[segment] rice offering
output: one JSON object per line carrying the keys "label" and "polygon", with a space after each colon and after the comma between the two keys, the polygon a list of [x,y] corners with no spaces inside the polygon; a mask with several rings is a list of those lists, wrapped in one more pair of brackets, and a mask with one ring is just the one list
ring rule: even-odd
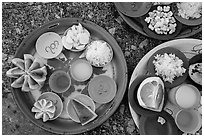
{"label": "rice offering", "polygon": [[113,52],[111,46],[106,42],[101,40],[98,40],[91,42],[90,45],[88,45],[85,53],[86,59],[93,65],[97,67],[102,67],[107,64],[111,61],[113,56]]}
{"label": "rice offering", "polygon": [[201,17],[202,15],[202,2],[180,2],[182,3],[177,3],[178,13],[178,15],[185,19],[191,19],[189,18],[196,19],[197,19]]}
{"label": "rice offering", "polygon": [[152,10],[154,11],[148,13],[149,15],[149,16],[145,18],[145,22],[147,22],[149,24],[148,27],[150,29],[153,31],[154,31],[158,34],[165,34],[165,35],[174,33],[176,30],[176,26],[177,26],[175,18],[173,17],[173,13],[174,12],[170,11],[170,6],[158,6],[156,10]]}
{"label": "rice offering", "polygon": [[185,73],[186,70],[183,66],[182,68],[183,64],[183,61],[173,54],[172,53],[170,54],[164,53],[163,55],[159,54],[158,53],[155,57],[155,60],[153,60],[153,65],[154,63],[156,73],[155,74],[162,77],[164,81],[166,81],[172,83],[174,80],[174,78],[184,75],[182,74]]}

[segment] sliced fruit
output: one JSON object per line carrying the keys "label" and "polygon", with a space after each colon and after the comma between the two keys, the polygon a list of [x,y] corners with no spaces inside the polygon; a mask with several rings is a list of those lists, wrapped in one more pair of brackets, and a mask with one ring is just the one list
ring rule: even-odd
{"label": "sliced fruit", "polygon": [[13,60],[12,58],[12,63],[16,66],[20,68],[22,70],[26,69],[25,68],[24,60],[23,60],[19,58],[14,58]]}
{"label": "sliced fruit", "polygon": [[24,54],[25,70],[25,71],[29,71],[28,70],[32,64],[34,60],[34,57],[32,55],[28,54]]}
{"label": "sliced fruit", "polygon": [[160,112],[162,110],[164,99],[164,84],[162,80],[158,77],[148,77],[150,78],[146,78],[140,85],[138,89],[137,95],[138,101],[140,105],[141,106],[147,109]]}
{"label": "sliced fruit", "polygon": [[21,69],[19,67],[15,67],[13,68],[8,70],[6,73],[7,76],[10,77],[18,78],[19,76],[24,74],[25,72]]}
{"label": "sliced fruit", "polygon": [[24,75],[21,76],[17,79],[11,84],[11,87],[15,88],[19,88],[22,87],[22,86],[24,82]]}
{"label": "sliced fruit", "polygon": [[[95,105],[93,101],[89,96],[83,94],[79,94],[73,97],[73,98],[79,101],[88,107],[93,111],[95,111]],[[70,99],[67,104],[67,108],[66,109],[67,113],[72,120],[78,123],[80,123],[80,121],[76,113],[76,111],[75,111],[73,106],[71,102],[70,104]]]}
{"label": "sliced fruit", "polygon": [[115,81],[111,78],[107,76],[103,75],[99,75],[101,76],[98,76],[94,78],[89,82],[88,89],[89,96],[96,102],[102,104],[110,102],[115,97],[117,88]]}
{"label": "sliced fruit", "polygon": [[71,99],[73,100],[70,100],[70,104],[71,102],[73,106],[75,111],[76,111],[76,113],[82,125],[86,125],[87,124],[91,121],[97,117],[97,114],[88,107],[79,101],[75,99]]}
{"label": "sliced fruit", "polygon": [[196,83],[200,85],[202,85],[202,63],[196,63],[189,66],[189,75],[192,80]]}

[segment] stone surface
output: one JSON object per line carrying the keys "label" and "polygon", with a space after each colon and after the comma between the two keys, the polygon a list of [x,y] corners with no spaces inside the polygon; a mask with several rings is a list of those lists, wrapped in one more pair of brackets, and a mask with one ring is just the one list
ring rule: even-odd
{"label": "stone surface", "polygon": [[[46,135],[53,134],[42,129],[35,125],[31,122],[25,117],[17,106],[13,98],[11,91],[10,83],[10,79],[5,76],[6,71],[11,68],[11,61],[15,53],[23,39],[30,33],[35,29],[41,26],[45,23],[59,18],[73,17],[82,18],[89,20],[106,29],[106,31],[111,33],[118,43],[122,50],[125,56],[128,68],[128,76],[129,80],[133,71],[137,64],[144,55],[153,48],[162,42],[162,41],[149,38],[140,34],[127,25],[123,21],[119,15],[113,3],[89,2],[85,3],[79,2],[80,3],[73,2],[35,3],[36,2],[22,3],[15,3],[3,2],[2,5],[2,63],[2,135],[38,135],[36,134]],[[138,130],[133,121],[129,110],[128,101],[127,90],[126,92],[120,106],[116,111],[108,120],[98,127],[90,131],[81,134],[90,135],[94,134],[97,135],[103,134],[106,135],[113,134],[118,135],[139,134]],[[202,32],[191,37],[201,39],[202,37]],[[148,44],[144,43],[142,46],[140,43],[148,40]]]}

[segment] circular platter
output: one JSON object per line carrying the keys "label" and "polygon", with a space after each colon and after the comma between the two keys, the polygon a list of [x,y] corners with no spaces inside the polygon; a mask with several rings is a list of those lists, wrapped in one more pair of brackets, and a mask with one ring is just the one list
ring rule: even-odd
{"label": "circular platter", "polygon": [[[121,8],[118,7],[119,4],[117,3],[115,3],[116,8],[119,14],[126,23],[135,30],[141,34],[147,36],[151,38],[153,38],[161,40],[169,40],[173,39],[184,38],[192,36],[200,32],[201,32],[202,28],[202,24],[197,23],[199,21],[201,22],[201,20],[197,20],[196,19],[196,23],[192,23],[190,24],[192,25],[187,25],[179,21],[182,19],[177,20],[179,24],[178,30],[174,33],[176,34],[173,33],[173,35],[169,35],[169,37],[165,35],[161,35],[161,36],[150,31],[150,29],[147,29],[147,26],[144,20],[144,17],[147,16],[148,12],[146,14],[139,17],[136,17],[128,16],[122,12]],[[175,3],[170,3],[171,6],[175,5],[173,4]],[[136,2],[132,2],[136,4],[138,3]],[[175,17],[176,18],[177,18],[176,14]],[[131,5],[130,3],[129,5]],[[132,12],[134,12],[133,10]],[[172,12],[174,12],[173,10]],[[200,18],[202,19],[202,17]]]}
{"label": "circular platter", "polygon": [[[95,128],[101,124],[105,121],[112,115],[119,105],[123,97],[126,90],[127,82],[127,67],[125,59],[121,50],[119,46],[113,37],[101,27],[89,21],[84,20],[76,18],[65,18],[63,19],[59,19],[49,22],[38,28],[28,35],[22,42],[15,55],[15,58],[19,58],[23,59],[24,54],[31,54],[36,58],[40,58],[42,62],[46,64],[47,70],[47,77],[43,87],[39,91],[23,92],[22,93],[21,88],[13,88],[12,92],[16,103],[25,116],[31,121],[38,126],[48,131],[59,134],[78,134]],[[113,57],[110,63],[103,67],[93,67],[93,76],[88,80],[84,82],[78,82],[71,79],[71,85],[67,92],[61,93],[56,94],[61,98],[64,106],[68,102],[67,98],[75,94],[84,94],[88,95],[88,83],[90,79],[99,75],[104,75],[108,76],[114,80],[117,86],[117,90],[115,96],[112,101],[104,104],[99,104],[95,103],[95,112],[97,116],[94,120],[85,125],[80,124],[73,121],[64,113],[67,111],[63,110],[61,115],[57,119],[44,122],[40,119],[35,119],[34,113],[30,111],[35,101],[36,101],[42,93],[48,92],[52,92],[49,86],[48,79],[52,72],[59,69],[68,70],[71,63],[78,59],[83,55],[83,51],[79,51],[77,52],[69,50],[63,49],[61,53],[55,58],[47,59],[40,57],[35,48],[37,39],[43,34],[47,32],[54,32],[62,36],[67,28],[79,24],[79,23],[90,32],[91,38],[93,40],[103,40],[107,42],[111,47],[113,51]],[[11,82],[13,82],[15,78],[11,78]]]}
{"label": "circular platter", "polygon": [[[129,101],[129,106],[131,114],[136,125],[139,130],[141,115],[136,112],[138,110],[135,108],[135,104],[129,99],[132,99],[132,97],[129,97],[134,93],[129,93],[131,92],[130,88],[132,87],[131,84],[136,81],[134,81],[134,80],[144,75],[148,74],[148,71],[147,66],[149,58],[156,52],[161,49],[168,47],[176,48],[177,49],[181,51],[185,55],[188,60],[192,58],[194,56],[200,53],[202,53],[202,41],[197,39],[178,39],[176,40],[172,40],[161,44],[154,48],[145,55],[140,61],[135,68],[131,77],[129,85],[128,97]],[[169,108],[170,106],[169,102],[167,99],[166,104],[164,107],[164,111],[168,112],[169,114],[172,113],[168,111],[168,106]],[[180,133],[178,130],[178,134],[182,134],[180,130]],[[165,109],[166,107],[167,109]]]}

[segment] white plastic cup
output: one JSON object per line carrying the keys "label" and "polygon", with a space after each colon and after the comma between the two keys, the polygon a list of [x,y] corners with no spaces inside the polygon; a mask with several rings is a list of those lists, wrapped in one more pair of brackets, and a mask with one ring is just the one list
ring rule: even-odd
{"label": "white plastic cup", "polygon": [[199,107],[200,105],[201,96],[199,90],[194,86],[190,84],[182,84],[182,85],[172,88],[168,93],[168,98],[171,103],[177,106],[182,109],[186,109],[195,108]]}
{"label": "white plastic cup", "polygon": [[202,123],[202,119],[200,114],[197,110],[191,109],[183,109],[179,111],[178,112],[175,117],[175,122],[178,128],[185,133],[191,133],[193,134],[198,131],[201,127]]}

